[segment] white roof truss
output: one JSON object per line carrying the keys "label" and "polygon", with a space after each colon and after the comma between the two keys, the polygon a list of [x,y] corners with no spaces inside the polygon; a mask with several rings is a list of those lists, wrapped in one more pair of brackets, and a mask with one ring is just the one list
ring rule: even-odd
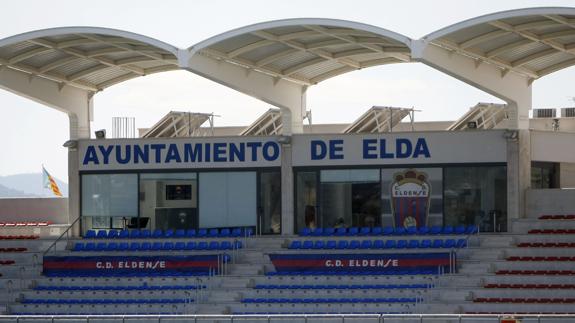
{"label": "white roof truss", "polygon": [[503,104],[485,103],[478,103],[477,105],[469,109],[470,110],[446,129],[452,131],[469,129],[468,126],[469,122],[475,122],[478,129],[494,129],[499,123],[508,118],[507,110],[507,106]]}
{"label": "white roof truss", "polygon": [[343,130],[343,133],[375,133],[392,132],[394,127],[400,123],[402,119],[411,114],[414,110],[410,108],[387,107],[373,106],[350,125]]}
{"label": "white roof truss", "polygon": [[279,109],[269,109],[250,125],[243,130],[240,134],[242,136],[267,136],[280,135],[283,127],[281,112]]}
{"label": "white roof truss", "polygon": [[142,136],[144,138],[159,138],[166,137],[170,138],[177,137],[187,137],[198,136],[206,133],[199,127],[207,121],[210,120],[210,125],[213,126],[213,114],[171,111],[145,132]]}

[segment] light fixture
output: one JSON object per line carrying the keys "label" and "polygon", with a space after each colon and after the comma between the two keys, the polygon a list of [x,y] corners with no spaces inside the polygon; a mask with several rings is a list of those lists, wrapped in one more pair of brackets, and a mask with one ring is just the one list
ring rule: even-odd
{"label": "light fixture", "polygon": [[277,142],[281,144],[286,144],[286,145],[291,143],[291,136],[282,135],[277,138]]}
{"label": "light fixture", "polygon": [[477,122],[475,121],[469,121],[467,124],[467,128],[472,129],[477,129]]}
{"label": "light fixture", "polygon": [[104,129],[99,130],[95,131],[95,135],[97,139],[105,139],[106,137],[106,130]]}
{"label": "light fixture", "polygon": [[517,141],[518,139],[518,131],[516,130],[506,130],[503,135],[504,137],[505,138],[510,141]]}
{"label": "light fixture", "polygon": [[78,141],[76,140],[67,140],[67,141],[63,143],[63,147],[71,149],[73,149],[77,148],[78,144]]}

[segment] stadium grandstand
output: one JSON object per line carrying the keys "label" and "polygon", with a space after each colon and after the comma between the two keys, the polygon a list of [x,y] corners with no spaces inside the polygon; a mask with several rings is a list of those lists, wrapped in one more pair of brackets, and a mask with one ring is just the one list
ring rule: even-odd
{"label": "stadium grandstand", "polygon": [[[235,29],[182,49],[132,32],[92,27],[67,27],[34,31],[0,40],[0,87],[70,115],[68,199],[2,199],[0,207],[0,321],[90,321],[319,322],[575,322],[575,107],[533,109],[531,85],[543,76],[575,65],[575,8],[530,8],[494,13],[458,23],[416,39],[363,23],[325,19],[294,19],[266,22]],[[425,64],[503,100],[504,104],[470,102],[468,112],[452,121],[415,122],[416,107],[391,107],[379,102],[349,124],[314,124],[306,103],[307,88],[344,73],[373,66],[411,62]],[[172,111],[134,138],[107,138],[104,131],[91,139],[94,97],[102,90],[135,77],[180,69],[192,72],[275,106],[246,127],[214,127],[212,114]]]}

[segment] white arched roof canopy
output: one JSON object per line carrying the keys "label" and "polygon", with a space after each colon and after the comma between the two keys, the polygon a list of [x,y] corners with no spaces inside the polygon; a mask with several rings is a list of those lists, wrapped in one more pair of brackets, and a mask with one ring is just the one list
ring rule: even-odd
{"label": "white arched roof canopy", "polygon": [[0,68],[5,68],[24,73],[32,77],[38,77],[55,82],[61,87],[70,86],[84,90],[95,92],[102,90],[110,86],[135,77],[164,71],[173,70],[178,68],[177,56],[178,48],[152,38],[120,30],[92,27],[63,27],[29,32],[0,40]]}
{"label": "white arched roof canopy", "polygon": [[411,61],[410,54],[411,38],[374,26],[349,21],[330,19],[303,18],[281,20],[255,24],[230,31],[208,39],[189,48],[192,55],[201,55],[217,60],[241,66],[248,70],[262,73],[277,79],[282,79],[304,85],[313,85],[327,79],[347,72],[372,66]]}
{"label": "white arched roof canopy", "polygon": [[464,21],[439,30],[422,38],[425,43],[442,47],[466,56],[471,57],[479,62],[486,62],[497,66],[501,71],[503,75],[511,71],[528,78],[530,82],[543,76],[575,64],[575,8],[551,7],[544,8],[531,8],[506,11],[482,16]]}

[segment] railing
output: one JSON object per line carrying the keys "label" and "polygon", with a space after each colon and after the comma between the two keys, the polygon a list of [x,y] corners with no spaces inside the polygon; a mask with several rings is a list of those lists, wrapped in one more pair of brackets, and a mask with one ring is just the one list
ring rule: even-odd
{"label": "railing", "polygon": [[56,250],[57,252],[56,247],[57,243],[66,235],[66,239],[67,243],[69,239],[69,232],[72,227],[80,220],[80,217],[79,217],[74,221],[73,221],[59,237],[51,244],[43,254],[45,256],[53,247],[55,252]]}
{"label": "railing", "polygon": [[560,323],[575,322],[575,314],[548,314],[534,315],[524,314],[520,315],[502,314],[312,314],[302,315],[296,314],[274,315],[209,315],[204,315],[4,315],[0,316],[0,322],[40,321],[61,322],[79,321],[88,322],[103,321],[110,322],[117,321],[134,323],[144,320],[148,322],[192,322],[196,323],[219,322],[266,322],[270,323],[277,322],[303,322],[307,323],[324,322],[348,322],[407,323],[416,322],[423,323],[427,322],[432,323],[450,322],[467,323],[497,323],[506,322],[529,323]]}

